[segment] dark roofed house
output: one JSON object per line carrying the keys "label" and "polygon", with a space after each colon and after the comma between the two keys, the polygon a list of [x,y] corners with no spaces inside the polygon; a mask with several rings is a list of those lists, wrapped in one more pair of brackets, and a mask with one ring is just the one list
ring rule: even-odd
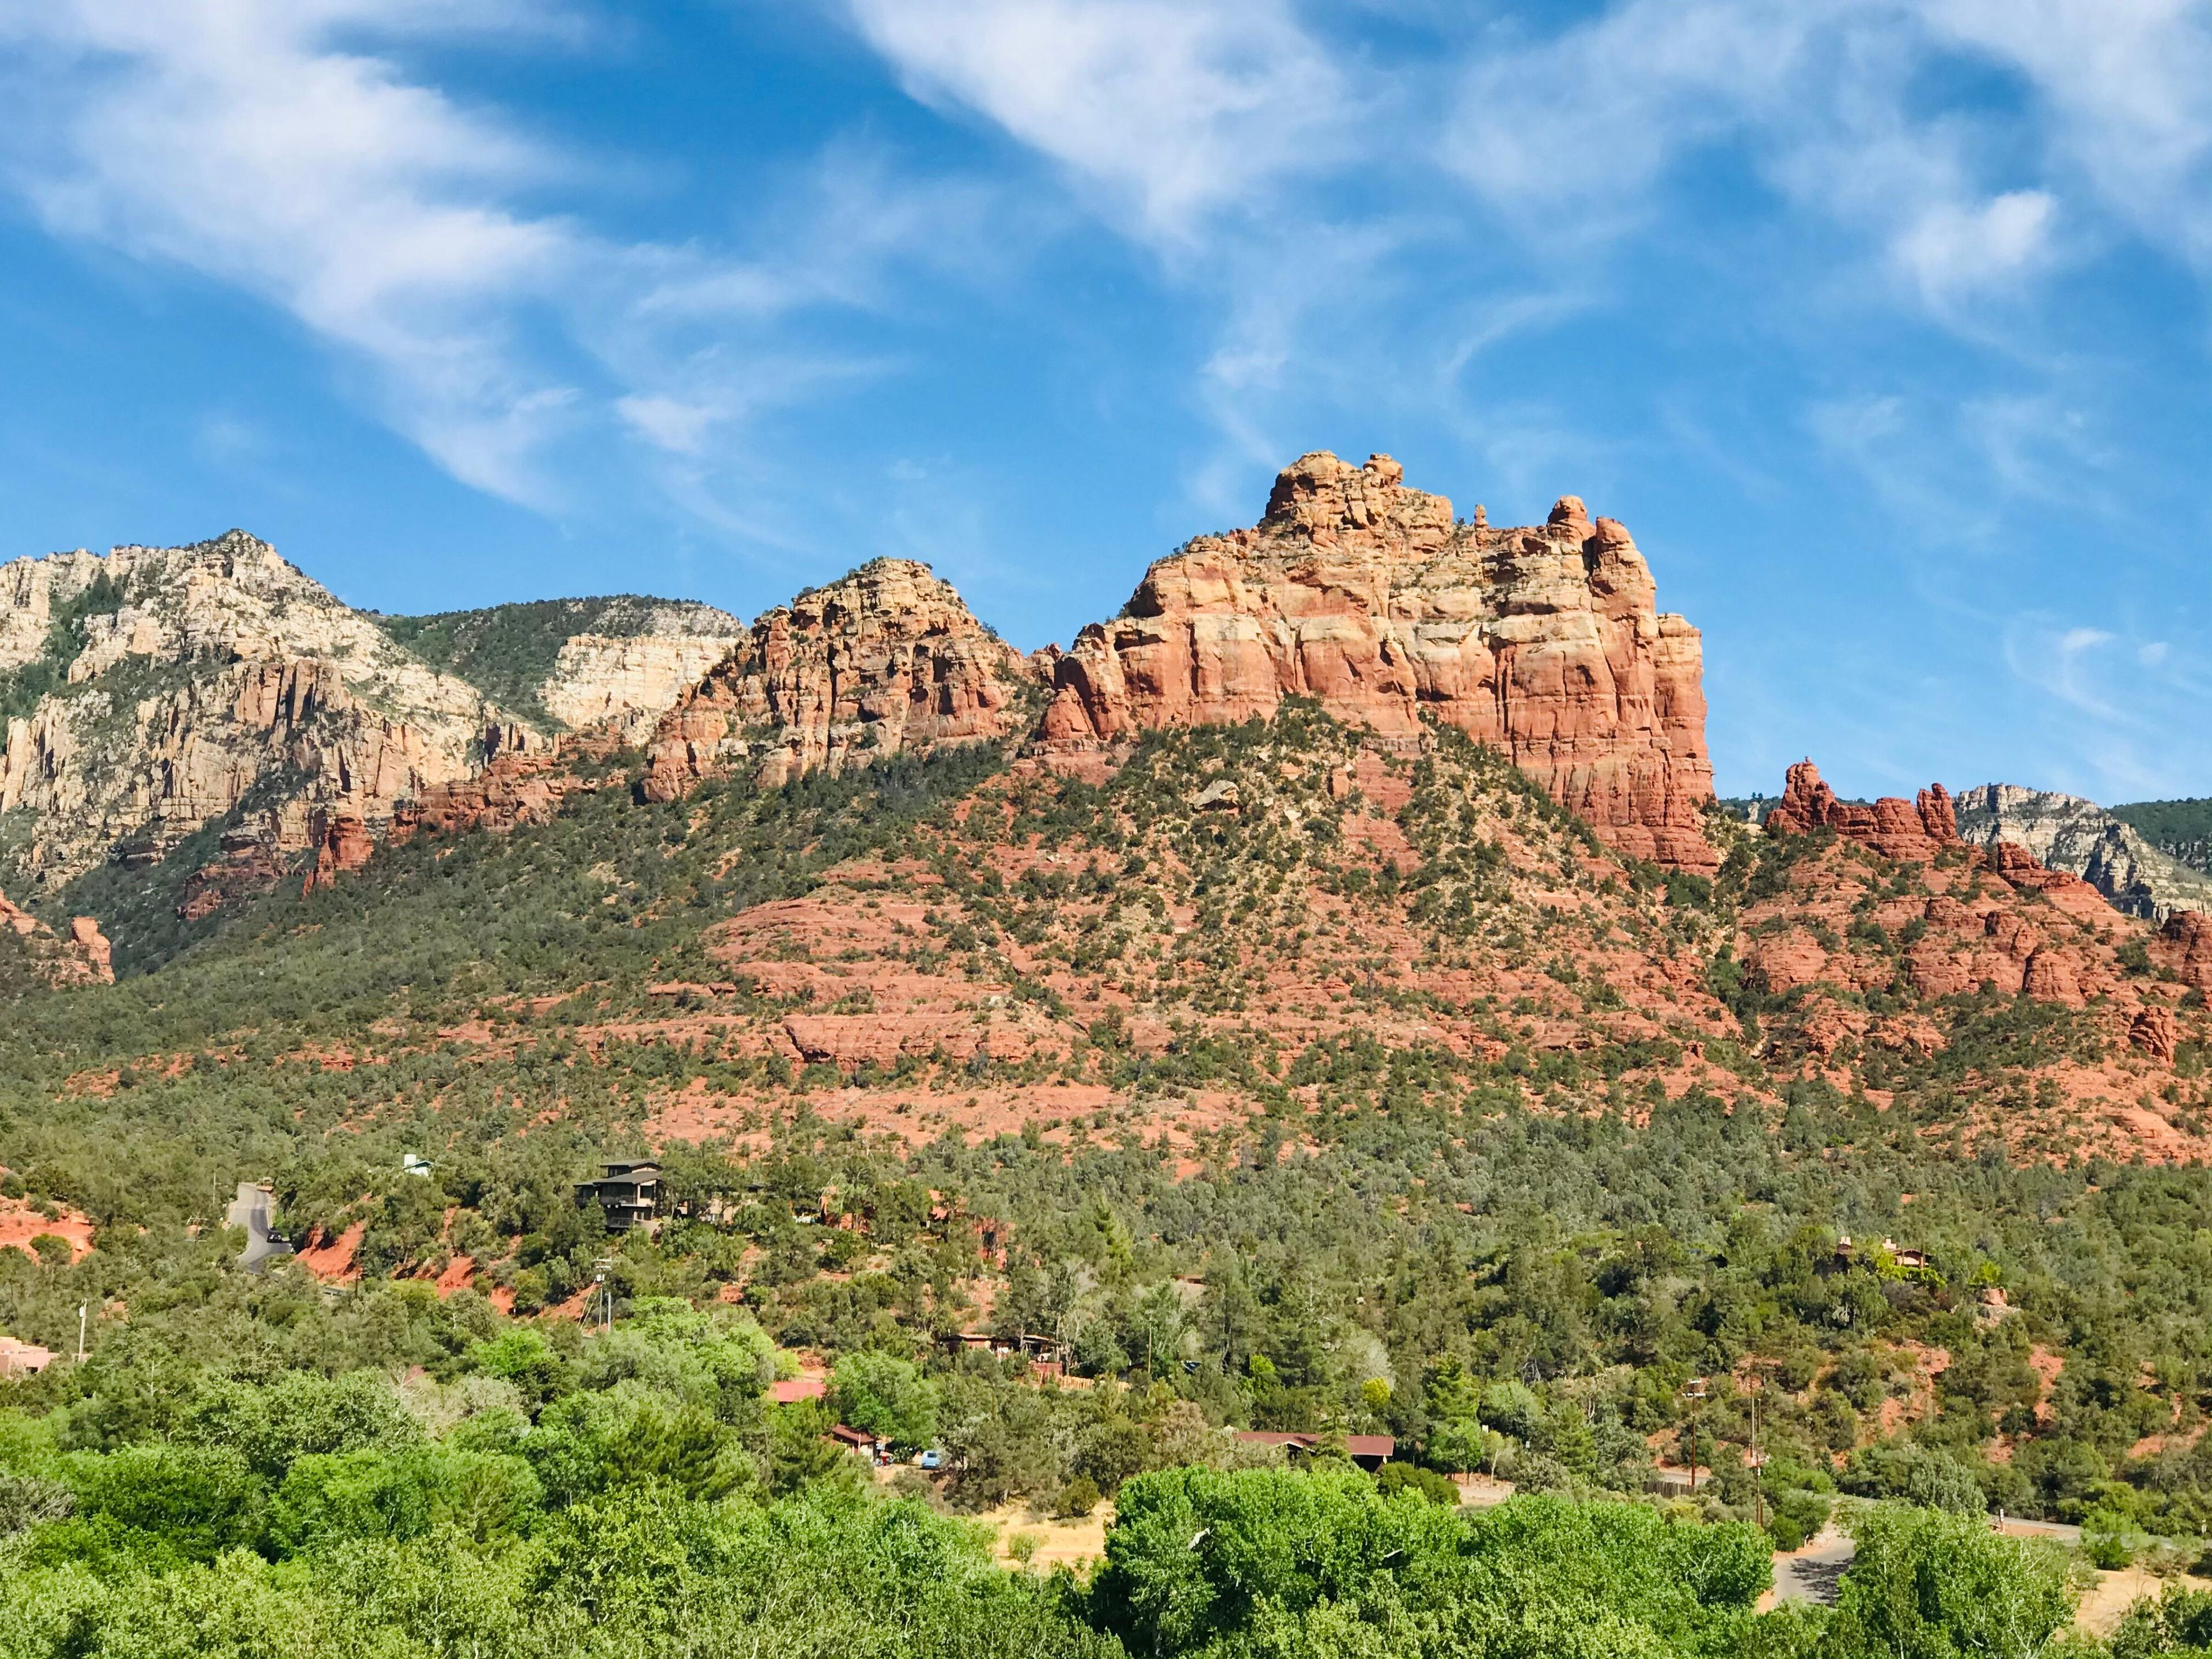
{"label": "dark roofed house", "polygon": [[609,1231],[628,1231],[652,1219],[659,1211],[661,1172],[657,1162],[606,1162],[600,1179],[576,1183],[576,1205],[596,1202],[602,1210]]}
{"label": "dark roofed house", "polygon": [[[1376,1472],[1395,1452],[1395,1437],[1386,1435],[1352,1434],[1342,1437],[1346,1455],[1354,1464],[1370,1473]],[[1291,1458],[1311,1454],[1324,1443],[1328,1437],[1317,1433],[1240,1431],[1236,1438],[1243,1443],[1281,1447]]]}

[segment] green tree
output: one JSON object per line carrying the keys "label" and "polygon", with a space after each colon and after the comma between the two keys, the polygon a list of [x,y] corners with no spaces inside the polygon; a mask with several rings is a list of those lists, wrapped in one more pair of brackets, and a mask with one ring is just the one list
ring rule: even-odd
{"label": "green tree", "polygon": [[937,1389],[912,1363],[880,1351],[863,1350],[841,1357],[833,1370],[829,1395],[831,1407],[843,1423],[904,1449],[926,1447],[935,1431],[938,1407]]}
{"label": "green tree", "polygon": [[2063,1555],[2047,1544],[1996,1535],[1977,1517],[1929,1509],[1887,1504],[1869,1508],[1851,1523],[1856,1556],[1844,1579],[1831,1635],[1835,1651],[1844,1659],[1954,1659],[1954,1656],[1988,1656],[1990,1659],[2038,1659],[2070,1620],[2075,1601]]}

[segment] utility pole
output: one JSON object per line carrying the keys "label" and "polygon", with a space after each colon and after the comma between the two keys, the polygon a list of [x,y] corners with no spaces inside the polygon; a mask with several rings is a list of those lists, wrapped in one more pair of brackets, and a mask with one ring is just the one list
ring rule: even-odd
{"label": "utility pole", "polygon": [[1759,1446],[1759,1399],[1763,1391],[1764,1374],[1754,1369],[1751,1403],[1751,1421],[1752,1440],[1750,1453],[1746,1461],[1753,1480],[1755,1523],[1764,1529],[1763,1489],[1762,1469],[1766,1457]]}
{"label": "utility pole", "polygon": [[84,1362],[87,1355],[87,1339],[88,1316],[88,1304],[80,1304],[80,1337],[76,1358],[80,1364]]}
{"label": "utility pole", "polygon": [[1690,1378],[1681,1389],[1682,1396],[1691,1403],[1689,1413],[1688,1456],[1691,1492],[1693,1496],[1697,1489],[1697,1442],[1698,1422],[1698,1405],[1706,1396],[1706,1379],[1701,1376]]}

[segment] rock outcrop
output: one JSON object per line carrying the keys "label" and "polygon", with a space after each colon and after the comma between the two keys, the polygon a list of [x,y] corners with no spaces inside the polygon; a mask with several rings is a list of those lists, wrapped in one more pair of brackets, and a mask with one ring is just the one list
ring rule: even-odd
{"label": "rock outcrop", "polygon": [[550,714],[572,730],[605,727],[631,744],[650,738],[660,717],[678,702],[741,641],[734,631],[728,635],[686,634],[580,635],[564,641],[554,667],[538,689],[538,701]]}
{"label": "rock outcrop", "polygon": [[16,874],[53,888],[119,853],[128,860],[152,862],[210,819],[248,817],[274,853],[303,850],[317,810],[381,823],[401,799],[478,769],[489,757],[533,738],[465,681],[434,672],[256,538],[235,532],[191,547],[64,554],[0,565],[0,673],[41,692],[26,714],[9,719],[0,757],[0,814],[18,815]]}
{"label": "rock outcrop", "polygon": [[2212,992],[2212,918],[2195,911],[2177,911],[2168,918],[2148,946],[2152,959],[2162,970],[2200,992]]}
{"label": "rock outcrop", "polygon": [[1788,768],[1784,795],[1765,817],[1768,835],[1802,834],[1824,827],[1900,860],[1931,861],[1942,848],[1961,844],[1954,802],[1941,783],[1919,792],[1915,802],[1885,797],[1870,805],[1839,800],[1809,758]]}
{"label": "rock outcrop", "polygon": [[113,982],[111,945],[94,919],[84,916],[72,917],[66,938],[0,894],[0,928],[14,941],[12,954],[18,954],[32,981],[49,987]]}
{"label": "rock outcrop", "polygon": [[[188,547],[58,554],[0,565],[0,691],[18,711],[0,733],[0,879],[52,891],[109,860],[149,867],[211,821],[221,826],[221,853],[178,883],[179,914],[194,920],[270,889],[306,863],[311,885],[362,860],[396,823],[514,811],[520,774],[545,770],[572,732],[635,744],[744,634],[736,617],[707,605],[630,596],[539,601],[421,618],[356,612],[249,534],[235,532]],[[477,805],[470,787],[498,767]]]}
{"label": "rock outcrop", "polygon": [[[1778,838],[1826,830],[1899,862],[1920,865],[1926,892],[1885,895],[1871,915],[1856,911],[1843,915],[1846,925],[1867,920],[1905,939],[1900,966],[1913,991],[1936,999],[1988,986],[2041,1001],[2080,1007],[2091,996],[2118,999],[2125,976],[2114,953],[2114,929],[2129,926],[2097,890],[2069,872],[2050,870],[2023,849],[2002,842],[1983,848],[1960,837],[1954,799],[1940,784],[1920,792],[1915,802],[1887,797],[1870,804],[1839,801],[1809,760],[1789,768],[1785,793],[1764,820],[1767,836]],[[1810,928],[1780,928],[1760,933],[1754,927],[1745,959],[1778,991],[1835,976],[1833,949],[1820,943]],[[1869,955],[1869,970],[1885,979],[1893,970],[1885,959]],[[1805,894],[1792,894],[1790,902],[1808,911],[1815,908]]]}
{"label": "rock outcrop", "polygon": [[2023,849],[2049,868],[2077,876],[2098,890],[2115,908],[2130,915],[2161,921],[2179,910],[2212,911],[2212,879],[2157,849],[2141,833],[2095,804],[2080,797],[2004,784],[1986,784],[1964,792],[1958,797],[1960,834],[1972,842],[1991,847],[2002,843]]}
{"label": "rock outcrop", "polygon": [[643,792],[652,800],[674,799],[705,777],[738,772],[771,787],[820,769],[834,769],[910,750],[1018,737],[1027,728],[1033,683],[1023,658],[974,617],[953,588],[917,562],[881,558],[760,617],[746,638],[659,722],[650,744]]}
{"label": "rock outcrop", "polygon": [[1506,530],[1456,520],[1447,498],[1406,488],[1398,463],[1377,454],[1359,468],[1316,452],[1281,472],[1257,527],[1200,538],[1152,567],[1120,617],[1087,628],[1053,664],[1054,696],[1037,738],[1042,750],[1066,754],[1103,749],[1149,728],[1244,720],[1272,712],[1286,696],[1313,696],[1339,717],[1411,741],[1431,716],[1498,749],[1622,852],[1699,871],[1718,865],[1700,822],[1712,795],[1698,632],[1680,617],[1657,612],[1651,574],[1626,528],[1564,498],[1544,526]]}

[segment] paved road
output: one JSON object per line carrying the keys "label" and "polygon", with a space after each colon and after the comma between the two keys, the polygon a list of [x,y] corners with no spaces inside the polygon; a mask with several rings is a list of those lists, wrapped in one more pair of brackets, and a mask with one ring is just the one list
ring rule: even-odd
{"label": "paved road", "polygon": [[1796,1552],[1777,1553],[1774,1559],[1775,1601],[1834,1605],[1841,1577],[1855,1556],[1852,1540],[1831,1523]]}
{"label": "paved road", "polygon": [[290,1240],[270,1235],[270,1196],[255,1182],[242,1181],[238,1183],[235,1197],[225,1214],[224,1225],[245,1228],[248,1235],[247,1245],[239,1260],[241,1265],[256,1271],[270,1257],[293,1253]]}

